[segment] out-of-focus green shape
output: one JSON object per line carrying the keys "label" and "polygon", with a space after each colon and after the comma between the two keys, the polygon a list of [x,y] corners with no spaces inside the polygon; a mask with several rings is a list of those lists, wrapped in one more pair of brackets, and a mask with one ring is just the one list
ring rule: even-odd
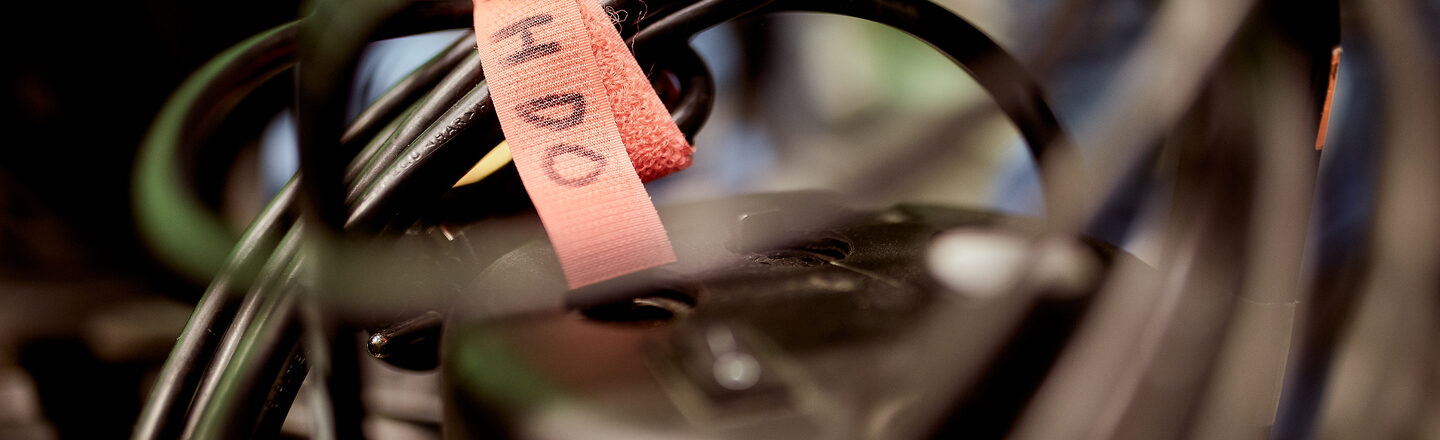
{"label": "out-of-focus green shape", "polygon": [[512,347],[492,329],[488,329],[483,326],[472,326],[455,332],[455,343],[450,344],[456,357],[452,374],[464,389],[503,405],[509,409],[535,409],[557,400],[562,394],[556,386],[539,375],[536,369],[517,357]]}
{"label": "out-of-focus green shape", "polygon": [[[260,43],[280,33],[294,31],[293,22],[256,35],[226,50],[192,74],[170,98],[152,125],[141,145],[136,165],[136,178],[132,190],[138,229],[155,254],[165,263],[186,277],[199,282],[207,282],[222,265],[237,239],[237,234],[231,230],[217,217],[204,209],[204,204],[184,189],[187,183],[180,173],[179,151],[183,129],[191,112],[212,110],[195,108],[206,94],[207,85],[240,62],[243,54]],[[259,76],[256,83],[288,68],[289,64]]]}
{"label": "out-of-focus green shape", "polygon": [[954,63],[932,47],[912,36],[896,29],[873,23],[861,23],[860,28],[869,44],[865,49],[871,51],[878,66],[886,96],[892,104],[932,111],[936,111],[990,99],[970,75],[957,68]]}

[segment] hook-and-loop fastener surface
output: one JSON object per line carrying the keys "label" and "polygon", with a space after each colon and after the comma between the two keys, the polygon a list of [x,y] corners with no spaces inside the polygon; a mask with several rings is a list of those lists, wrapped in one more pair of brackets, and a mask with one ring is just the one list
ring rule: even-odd
{"label": "hook-and-loop fastener surface", "polygon": [[475,0],[475,27],[481,60],[500,123],[518,170],[558,256],[570,288],[578,287],[675,261],[674,251],[642,182],[688,167],[693,148],[687,144],[607,16],[595,0]]}

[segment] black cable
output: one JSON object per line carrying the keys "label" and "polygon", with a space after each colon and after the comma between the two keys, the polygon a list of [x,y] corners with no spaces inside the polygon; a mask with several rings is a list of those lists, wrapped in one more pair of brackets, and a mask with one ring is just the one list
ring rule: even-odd
{"label": "black cable", "polygon": [[719,23],[748,15],[782,12],[821,12],[848,16],[887,25],[910,34],[934,47],[972,75],[1016,126],[1034,158],[1042,161],[1049,149],[1066,137],[1045,99],[1043,90],[1024,67],[990,38],[967,21],[944,8],[928,1],[906,0],[700,0],[648,24],[633,39],[637,51],[643,51],[650,44],[690,37]]}
{"label": "black cable", "polygon": [[663,75],[674,75],[679,79],[681,95],[672,103],[667,101],[666,104],[673,120],[689,142],[693,143],[694,137],[700,130],[708,119],[715,99],[715,84],[707,66],[699,55],[687,44],[677,44],[669,48],[647,51],[642,55],[637,54],[638,61],[644,66],[650,66],[647,72],[653,71]]}
{"label": "black cable", "polygon": [[[472,44],[468,48],[468,55],[431,91],[431,96],[418,105],[413,114],[406,118],[407,122],[394,131],[372,160],[380,164],[393,162],[405,149],[421,136],[424,130],[443,117],[445,111],[453,106],[470,90],[474,89],[483,80],[478,55]],[[351,204],[358,202],[358,196],[378,179],[383,171],[384,167],[368,167],[358,175],[352,188],[347,192],[346,203]],[[474,33],[468,35],[473,43]]]}
{"label": "black cable", "polygon": [[394,229],[404,229],[410,225],[404,221],[394,221],[393,216],[415,211],[414,207],[435,200],[477,162],[488,150],[481,148],[445,148],[451,146],[495,145],[504,139],[486,86],[482,85],[473,89],[440,117],[442,123],[431,126],[392,163],[385,167],[383,172],[367,191],[367,196],[358,200],[345,225],[347,229],[377,232],[389,225]]}
{"label": "black cable", "polygon": [[[331,260],[334,243],[341,237],[347,215],[345,186],[340,178],[344,164],[352,162],[354,156],[337,144],[342,131],[344,112],[364,43],[372,39],[387,19],[402,9],[405,3],[397,0],[335,1],[318,0],[310,3],[312,13],[302,26],[299,41],[300,68],[296,77],[297,138],[300,149],[302,200],[307,208],[303,213],[312,226],[309,241],[319,245],[309,269],[320,280],[329,280],[336,268]],[[354,351],[354,341],[347,341],[348,323],[321,308],[315,320],[326,324],[309,330],[322,333],[323,342],[313,344],[308,348],[329,362],[321,362],[312,371],[324,385],[330,405],[329,411],[316,411],[321,425],[335,427],[333,434],[347,438],[364,438],[360,425],[364,409],[358,402],[362,384],[358,375],[358,357],[345,355]],[[309,286],[311,298],[325,295],[326,284]],[[232,413],[218,416],[227,421]]]}
{"label": "black cable", "polygon": [[236,283],[235,276],[250,278],[245,275],[257,270],[260,260],[250,257],[271,247],[278,237],[285,211],[289,209],[295,193],[294,185],[286,185],[260,215],[240,241],[232,255],[230,263],[223,267],[200,300],[160,372],[136,424],[134,439],[173,438],[179,434],[187,410],[205,367],[211,364],[211,357],[223,333],[215,330],[227,327],[232,323],[238,297],[231,290],[237,285],[249,285],[249,280]]}
{"label": "black cable", "polygon": [[[314,225],[311,234],[322,234],[339,231],[345,219],[343,173],[345,165],[352,161],[354,154],[344,150],[340,144],[347,102],[354,80],[354,73],[366,42],[370,41],[388,18],[401,10],[405,3],[397,0],[370,0],[343,2],[322,0],[308,3],[311,14],[301,22],[298,39],[299,68],[296,77],[296,122],[302,177],[299,182],[304,206],[303,214]],[[326,163],[323,167],[314,163]]]}
{"label": "black cable", "polygon": [[[345,165],[351,162],[355,153],[342,142],[344,110],[354,78],[354,72],[366,42],[384,38],[397,31],[419,32],[470,26],[470,2],[453,0],[420,0],[412,1],[390,0],[332,1],[318,0],[307,3],[310,14],[301,24],[298,37],[298,52],[302,66],[296,76],[296,94],[297,135],[300,148],[301,174],[310,176],[299,181],[307,208],[303,211],[318,225],[311,234],[337,232],[344,222],[344,186],[340,178]],[[323,167],[305,165],[318,162],[331,164]]]}
{"label": "black cable", "polygon": [[[289,283],[296,269],[295,258],[298,254],[301,241],[301,228],[297,225],[291,227],[272,253],[261,274],[262,281],[248,292],[236,313],[209,363],[210,367],[200,378],[189,409],[193,415],[225,410],[211,407],[230,405],[226,401],[242,397],[219,392],[221,381],[225,378],[228,366],[238,362],[233,357],[240,352],[239,347],[248,342],[246,336],[252,332],[255,320],[270,317],[278,303],[274,299],[282,295],[276,292],[290,289]],[[199,431],[203,431],[201,418],[191,417],[184,420],[181,438],[194,438]]]}
{"label": "black cable", "polygon": [[1046,101],[1044,91],[1023,65],[972,24],[938,5],[927,1],[873,0],[781,0],[757,12],[798,11],[824,12],[861,18],[900,29],[935,47],[971,75],[1015,125],[1037,163],[1044,163],[1050,150],[1066,145],[1064,132]]}
{"label": "black cable", "polygon": [[379,135],[379,130],[385,123],[401,116],[401,112],[413,102],[421,99],[429,90],[444,87],[442,81],[469,56],[476,53],[474,46],[475,37],[472,31],[466,31],[435,56],[397,82],[349,122],[349,125],[341,137],[341,143],[347,151],[353,148],[348,145],[357,140],[369,140]]}
{"label": "black cable", "polygon": [[[214,330],[220,327],[229,326],[231,332],[244,332],[261,313],[257,309],[241,309],[235,316],[225,320],[220,312],[213,311],[203,316],[197,312],[181,338],[181,342],[204,337],[215,338],[219,333]],[[187,375],[196,377],[185,379],[197,403],[203,401],[205,397],[213,395],[227,373],[228,358],[222,353],[216,352],[220,356],[207,362],[211,367],[204,371],[193,371],[194,365],[185,366]],[[295,206],[298,189],[293,178],[280,192],[252,229],[276,235],[287,222],[282,222],[280,212]],[[370,159],[385,144],[380,140],[389,138],[386,133],[395,131],[398,124],[393,123],[366,147],[347,171],[346,180],[351,181],[363,172],[363,164],[371,163]],[[269,264],[283,264],[294,258],[299,245],[299,240],[291,242],[283,242],[276,248]],[[142,418],[142,427],[159,424],[180,425],[188,408],[171,403],[169,417],[159,422],[149,422]],[[204,298],[235,296],[229,284],[217,282],[206,293]],[[258,248],[236,251],[236,262],[248,261]],[[184,426],[196,426],[199,422],[195,417],[201,413],[199,405],[188,409],[192,416],[189,421],[184,421]],[[181,375],[180,370],[171,375],[168,362],[167,368],[162,371],[161,380],[174,381]],[[253,291],[245,296],[245,302],[258,301],[259,291]],[[186,388],[178,388],[165,394],[173,401]],[[293,380],[303,380],[304,374],[292,376]],[[161,432],[175,432],[173,425]],[[262,282],[270,282],[270,277],[261,277]],[[154,437],[167,438],[171,436],[162,434]],[[243,376],[252,381],[259,377]],[[299,386],[299,382],[292,384],[291,389]],[[206,330],[191,332],[191,328]],[[196,356],[195,360],[200,361],[203,356]],[[147,408],[157,403],[147,403]],[[244,240],[242,246],[251,241]],[[182,348],[177,346],[177,353]]]}

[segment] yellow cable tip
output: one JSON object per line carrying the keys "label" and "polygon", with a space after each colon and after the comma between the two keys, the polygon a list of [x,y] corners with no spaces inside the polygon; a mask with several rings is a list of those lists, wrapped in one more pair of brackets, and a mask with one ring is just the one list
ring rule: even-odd
{"label": "yellow cable tip", "polygon": [[454,184],[452,188],[463,186],[477,182],[487,177],[511,161],[512,157],[506,141],[503,141],[494,148],[477,162],[473,168]]}

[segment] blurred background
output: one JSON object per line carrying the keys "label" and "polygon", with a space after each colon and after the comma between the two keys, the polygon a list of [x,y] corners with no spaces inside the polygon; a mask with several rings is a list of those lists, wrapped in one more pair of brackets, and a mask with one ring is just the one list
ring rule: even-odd
{"label": "blurred background", "polygon": [[[19,2],[7,6],[3,28],[9,60],[0,69],[4,132],[11,133],[0,157],[0,438],[116,438],[129,436],[151,384],[209,280],[164,263],[138,231],[133,183],[139,145],[165,101],[188,75],[228,46],[297,17],[300,2],[202,2],[116,0],[105,3]],[[1014,125],[971,77],[929,46],[895,29],[857,19],[819,14],[779,14],[741,20],[704,32],[691,42],[714,76],[717,93],[712,115],[697,137],[694,167],[646,186],[658,204],[674,204],[742,194],[818,189],[840,193],[854,206],[879,207],[913,201],[1028,216],[1044,216],[1039,173]],[[1419,51],[1396,56],[1376,40],[1358,3],[1271,1],[1246,10],[1236,29],[1215,34],[1223,68],[1204,63],[1195,75],[1215,81],[1199,90],[1160,88],[1184,115],[1268,120],[1249,103],[1213,90],[1258,74],[1244,69],[1273,54],[1252,41],[1280,41],[1305,70],[1294,75],[1309,112],[1320,109],[1335,41],[1343,45],[1323,153],[1304,159],[1318,169],[1305,248],[1305,290],[1317,285],[1316,308],[1303,308],[1297,332],[1329,334],[1315,343],[1334,348],[1349,330],[1367,328],[1345,311],[1361,309],[1359,295],[1328,302],[1322,287],[1359,284],[1342,270],[1367,259],[1376,236],[1378,145],[1395,129],[1383,117],[1381,56],[1435,62],[1440,30],[1440,1],[1405,2],[1424,37]],[[1183,76],[1188,52],[1204,62],[1205,53],[1179,43],[1154,71],[1136,70],[1126,62],[1159,26],[1186,26],[1185,13],[1160,0],[934,0],[988,34],[1036,77],[1062,126],[1080,138],[1164,144],[1171,130],[1193,137],[1225,135],[1178,123],[1131,132],[1093,134],[1114,127],[1110,108],[1136,71]],[[201,180],[216,182],[201,195],[237,236],[297,168],[292,113],[280,112],[256,123],[261,130],[233,140],[236,160],[199,157]],[[1207,157],[1177,156],[1172,148],[1126,180],[1085,232],[1157,267],[1165,267],[1171,200],[1184,200],[1185,163],[1206,163]],[[356,102],[368,102],[462,34],[446,31],[375,43],[357,73]],[[1316,408],[1296,411],[1296,426],[1324,426],[1321,437],[1353,438],[1356,414],[1324,391],[1343,349],[1315,354],[1321,373],[1295,368],[1286,384]],[[1402,438],[1440,438],[1439,370],[1428,353],[1416,394],[1401,404],[1419,423]],[[391,393],[416,383],[416,411],[439,410],[433,378],[391,371]],[[1372,378],[1383,355],[1359,353],[1341,370]],[[1086,163],[1123,162],[1112,150],[1082,141],[1078,152]],[[391,427],[378,437],[425,438],[434,432]],[[1308,438],[1316,431],[1277,429],[1275,437]],[[302,437],[308,428],[287,423],[286,435]],[[1331,425],[1313,423],[1312,413],[1330,414]],[[289,87],[270,87],[256,93],[289,94]],[[1269,209],[1249,204],[1234,215]],[[1297,337],[1296,354],[1311,340]],[[1193,14],[1202,30],[1206,11]]]}

